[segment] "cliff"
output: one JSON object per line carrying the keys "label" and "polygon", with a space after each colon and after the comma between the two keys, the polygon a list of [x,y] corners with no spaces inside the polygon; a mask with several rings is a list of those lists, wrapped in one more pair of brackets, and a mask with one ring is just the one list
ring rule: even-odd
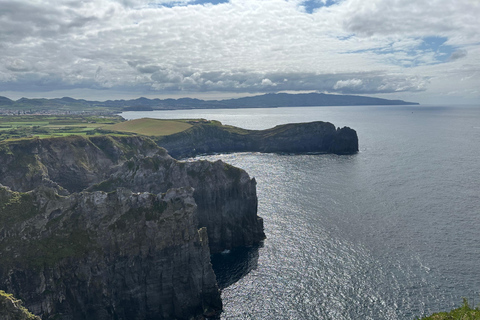
{"label": "cliff", "polygon": [[211,265],[206,230],[197,228],[196,207],[191,188],[173,189],[164,194],[136,193],[123,189],[112,192],[75,193],[65,197],[57,195],[51,188],[39,187],[27,193],[17,193],[4,187],[0,190],[2,203],[0,255],[0,286],[22,298],[33,313],[42,315],[44,319],[56,318],[97,319],[187,319],[194,315],[221,309],[220,297]]}
{"label": "cliff", "polygon": [[352,154],[358,152],[358,138],[355,130],[347,127],[337,129],[332,123],[317,121],[315,122],[280,125],[266,130],[247,130],[230,126],[224,126],[216,122],[200,123],[184,131],[175,134],[154,138],[157,144],[167,149],[169,154],[178,159],[203,154],[234,152],[264,152],[287,153],[321,153]]}
{"label": "cliff", "polygon": [[46,319],[187,319],[204,314],[211,314],[221,309],[220,295],[210,263],[210,252],[256,243],[264,238],[262,219],[257,216],[257,203],[255,183],[244,171],[221,162],[179,162],[169,156],[165,151],[148,138],[103,136],[87,138],[78,137],[24,140],[0,143],[0,183],[7,187],[0,187],[0,288],[21,298],[30,310]]}
{"label": "cliff", "polygon": [[185,162],[178,162],[169,157],[160,156],[152,157],[135,157],[124,163],[123,167],[106,180],[92,187],[88,190],[100,190],[109,192],[120,186],[127,188],[135,192],[144,191],[155,193],[163,192],[169,188],[174,188],[186,185],[194,188],[193,196],[198,206],[198,213],[199,227],[207,227],[211,253],[215,253],[235,247],[252,245],[265,238],[263,231],[263,220],[256,215],[257,209],[256,182],[244,171],[219,161],[213,163],[207,161]]}

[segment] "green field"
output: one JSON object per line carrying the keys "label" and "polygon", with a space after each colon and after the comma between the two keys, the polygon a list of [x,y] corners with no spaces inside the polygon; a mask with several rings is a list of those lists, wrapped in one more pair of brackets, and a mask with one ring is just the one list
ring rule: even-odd
{"label": "green field", "polygon": [[166,120],[145,118],[128,121],[119,116],[91,116],[69,115],[56,116],[48,115],[11,115],[7,116],[0,116],[0,141],[12,139],[17,139],[37,137],[39,138],[69,136],[70,135],[98,135],[102,134],[121,135],[130,135],[135,134],[149,136],[164,136],[184,131],[196,124],[205,123],[216,125],[216,121],[207,121],[202,119],[194,120]]}
{"label": "green field", "polygon": [[20,115],[10,116],[0,116],[0,141],[10,139],[14,139],[34,137],[39,137],[39,138],[60,136],[75,135],[91,135],[100,134],[97,129],[124,121],[120,116],[91,116],[67,115],[63,116],[39,115]]}
{"label": "green field", "polygon": [[134,133],[142,135],[151,136],[162,136],[169,135],[187,130],[188,128],[192,127],[191,121],[187,120],[165,120],[146,118],[142,118],[118,123],[110,126],[105,126],[101,129],[108,130],[119,132],[123,132]]}

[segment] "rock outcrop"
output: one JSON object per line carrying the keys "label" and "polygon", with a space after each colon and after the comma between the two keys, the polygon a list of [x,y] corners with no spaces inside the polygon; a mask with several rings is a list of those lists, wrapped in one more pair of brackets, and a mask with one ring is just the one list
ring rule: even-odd
{"label": "rock outcrop", "polygon": [[170,155],[178,159],[203,154],[234,152],[296,153],[321,153],[352,154],[358,152],[358,138],[355,130],[347,127],[337,129],[332,123],[318,121],[317,122],[280,125],[266,130],[249,130],[228,126],[222,126],[218,122],[200,123],[180,133],[156,138],[157,144],[166,149]]}
{"label": "rock outcrop", "polygon": [[191,188],[170,189],[167,193],[155,195],[150,193],[134,193],[124,188],[110,193],[100,192],[84,192],[63,196],[56,194],[52,188],[40,187],[26,193],[13,192],[2,186],[0,200],[2,204],[0,246],[0,286],[24,299],[29,309],[44,318],[79,319],[184,319],[221,309],[221,302],[219,292],[210,262],[210,253],[205,228],[197,229],[196,206]]}
{"label": "rock outcrop", "polygon": [[136,192],[145,191],[156,193],[164,192],[170,188],[176,188],[187,185],[195,189],[193,195],[198,206],[198,213],[199,227],[207,227],[211,252],[215,253],[235,247],[252,245],[265,238],[263,230],[263,220],[256,215],[257,209],[256,181],[250,178],[245,171],[219,161],[213,163],[207,161],[179,162],[169,157],[160,156],[152,157],[135,157],[126,162],[121,168],[108,179],[99,184],[93,186],[88,190],[100,190],[109,192],[118,187],[124,187]]}
{"label": "rock outcrop", "polygon": [[186,319],[207,314],[212,314],[221,309],[220,295],[210,261],[210,253],[234,247],[257,243],[264,238],[262,219],[257,216],[257,200],[254,181],[244,171],[221,162],[180,162],[172,158],[151,140],[139,137],[116,138],[107,136],[86,138],[78,137],[24,140],[0,144],[0,183],[7,187],[0,187],[0,288],[21,297],[30,310],[44,319]]}

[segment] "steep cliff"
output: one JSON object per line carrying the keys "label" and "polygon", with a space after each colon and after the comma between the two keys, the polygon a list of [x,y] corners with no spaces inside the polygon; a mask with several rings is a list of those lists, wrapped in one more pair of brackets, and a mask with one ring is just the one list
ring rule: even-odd
{"label": "steep cliff", "polygon": [[10,187],[0,187],[0,289],[10,292],[23,299],[30,310],[44,319],[137,319],[184,319],[221,310],[220,296],[210,261],[209,237],[213,252],[256,243],[264,238],[262,219],[257,216],[257,200],[254,181],[244,171],[220,162],[180,162],[172,158],[150,139],[138,137],[119,138],[115,137],[69,138],[23,140],[0,144],[0,183]]}
{"label": "steep cliff", "polygon": [[222,126],[219,122],[201,123],[179,133],[155,138],[157,144],[167,149],[168,153],[177,159],[202,154],[233,152],[264,152],[287,153],[321,153],[352,154],[358,152],[358,138],[355,130],[347,127],[336,129],[332,123],[318,121],[309,123],[301,123],[280,125],[266,130],[249,130],[228,126]]}
{"label": "steep cliff", "polygon": [[0,213],[0,286],[22,298],[33,313],[42,315],[44,319],[172,319],[184,319],[221,309],[220,295],[211,265],[206,230],[197,228],[196,206],[190,188],[171,189],[165,194],[135,193],[125,189],[118,189],[112,193],[96,192],[83,192],[61,197],[52,189],[41,186],[27,193],[14,192],[5,187],[0,187]]}
{"label": "steep cliff", "polygon": [[256,215],[257,209],[256,181],[250,178],[245,171],[219,161],[213,163],[208,161],[180,162],[165,156],[154,156],[152,157],[135,157],[126,162],[123,166],[107,180],[90,188],[90,190],[102,190],[108,192],[117,187],[124,187],[134,191],[146,191],[154,193],[164,192],[169,188],[187,185],[193,187],[195,190],[193,195],[198,206],[198,213],[199,227],[207,227],[211,252],[214,253],[235,247],[252,245],[265,238],[263,230],[263,220]]}
{"label": "steep cliff", "polygon": [[169,188],[189,186],[195,188],[194,197],[198,207],[198,228],[207,227],[212,252],[218,252],[232,247],[250,245],[264,239],[263,220],[257,216],[256,182],[244,171],[219,161],[214,164],[206,161],[192,162],[179,162],[168,155],[164,149],[159,147],[150,139],[138,137],[117,137],[101,136],[92,138],[72,137],[64,138],[23,140],[10,143],[0,143],[0,161],[5,164],[0,168],[0,183],[10,187],[14,190],[26,192],[42,185],[56,188],[58,193],[65,195],[71,192],[79,192],[89,187],[93,190],[113,191],[118,187],[124,187],[137,192],[148,192],[157,193],[166,192]]}

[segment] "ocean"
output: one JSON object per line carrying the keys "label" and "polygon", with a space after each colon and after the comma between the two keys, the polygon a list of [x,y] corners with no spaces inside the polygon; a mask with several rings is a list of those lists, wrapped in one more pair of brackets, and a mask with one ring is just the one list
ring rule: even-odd
{"label": "ocean", "polygon": [[137,112],[126,112],[121,115],[127,119],[149,117],[169,119],[180,118],[203,118],[249,129],[266,129],[279,124],[296,122],[327,121],[339,127],[348,126],[356,130],[359,138],[359,152],[354,155],[302,155],[247,153],[223,154],[201,157],[210,160],[219,159],[244,169],[257,180],[258,214],[263,217],[267,239],[259,246],[241,249],[213,256],[212,261],[221,288],[224,307],[221,319],[412,319],[438,311],[445,311],[461,305],[463,296],[476,306],[480,301],[480,106],[350,106],[346,107],[308,107]]}

